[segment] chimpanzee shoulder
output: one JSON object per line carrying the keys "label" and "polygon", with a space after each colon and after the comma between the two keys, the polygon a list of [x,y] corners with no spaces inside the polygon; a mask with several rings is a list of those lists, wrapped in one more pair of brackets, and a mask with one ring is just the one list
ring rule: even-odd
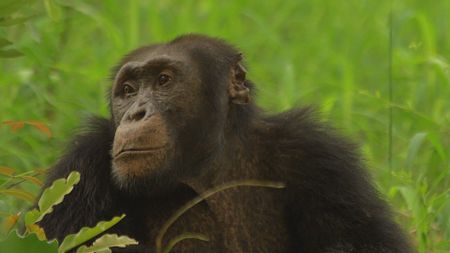
{"label": "chimpanzee shoulder", "polygon": [[[114,129],[110,120],[99,117],[91,117],[79,133],[70,141],[64,153],[57,163],[49,169],[44,187],[48,187],[57,179],[67,177],[71,171],[79,171],[81,175],[80,181],[66,198],[81,201],[67,201],[55,206],[52,215],[45,216],[40,223],[45,224],[47,237],[61,240],[63,235],[77,232],[82,226],[93,226],[100,220],[104,220],[112,215],[99,216],[100,210],[111,208],[110,204],[112,196],[111,192],[110,169],[111,164],[110,151],[114,134]],[[67,210],[78,210],[83,209],[79,212],[71,212]],[[82,216],[78,215],[81,213],[85,214]]]}
{"label": "chimpanzee shoulder", "polygon": [[[267,155],[269,161],[286,184],[286,200],[288,225],[291,234],[296,234],[300,238],[310,238],[310,240],[298,239],[294,248],[302,249],[306,252],[320,252],[324,249],[319,245],[335,245],[333,249],[342,252],[375,252],[382,250],[389,252],[413,252],[405,235],[393,221],[392,212],[378,191],[369,173],[365,168],[365,162],[361,157],[359,146],[344,136],[326,121],[322,120],[320,115],[312,106],[294,109],[264,118],[269,130],[265,132]],[[372,249],[374,242],[379,245]],[[356,229],[360,233],[353,233]]]}

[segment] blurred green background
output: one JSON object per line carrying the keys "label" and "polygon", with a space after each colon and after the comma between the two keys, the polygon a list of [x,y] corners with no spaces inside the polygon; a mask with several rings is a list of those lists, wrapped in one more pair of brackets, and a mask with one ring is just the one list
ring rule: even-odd
{"label": "blurred green background", "polygon": [[[5,219],[30,205],[30,199],[37,194],[42,176],[41,170],[49,167],[62,152],[65,144],[90,114],[108,116],[106,90],[110,83],[108,79],[109,69],[128,51],[142,45],[166,41],[185,33],[201,33],[222,38],[237,46],[244,53],[249,72],[248,77],[255,82],[259,90],[256,101],[269,112],[277,112],[297,106],[313,104],[321,109],[323,118],[330,121],[350,137],[361,144],[368,165],[380,190],[392,204],[398,222],[408,231],[420,252],[450,252],[450,9],[450,1],[397,0],[393,1],[381,0],[289,0],[267,1],[252,0],[214,1],[155,1],[71,0],[61,1],[0,0],[0,218]],[[17,189],[16,194],[4,190]]]}

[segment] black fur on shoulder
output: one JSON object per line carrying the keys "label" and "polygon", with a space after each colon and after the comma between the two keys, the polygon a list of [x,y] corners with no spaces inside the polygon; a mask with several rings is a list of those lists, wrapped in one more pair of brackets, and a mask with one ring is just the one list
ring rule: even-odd
{"label": "black fur on shoulder", "polygon": [[[103,220],[111,216],[106,210],[110,209],[114,197],[112,193],[110,175],[111,159],[110,152],[114,134],[114,130],[110,120],[99,118],[91,118],[82,132],[71,141],[64,155],[60,158],[59,162],[50,169],[45,184],[45,188],[49,187],[53,181],[59,178],[67,177],[71,171],[79,171],[81,175],[80,181],[66,198],[74,201],[64,201],[55,207],[53,213],[44,217],[40,224],[46,228],[46,233],[48,238],[56,238],[60,240],[67,234],[76,232],[83,226],[94,226],[98,221]],[[76,212],[67,212],[67,210],[79,210]]]}

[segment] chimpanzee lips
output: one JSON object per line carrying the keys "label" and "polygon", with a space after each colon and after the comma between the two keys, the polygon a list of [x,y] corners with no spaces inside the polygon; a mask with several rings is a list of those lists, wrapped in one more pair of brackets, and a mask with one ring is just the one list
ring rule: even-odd
{"label": "chimpanzee lips", "polygon": [[165,148],[167,146],[165,145],[161,145],[163,146],[151,147],[138,147],[126,148],[121,150],[115,154],[114,153],[114,158],[118,158],[123,155],[130,155],[134,154],[138,155],[140,154],[144,155],[150,153],[158,151]]}
{"label": "chimpanzee lips", "polygon": [[120,157],[124,158],[137,157],[148,154],[153,153],[153,155],[157,153],[164,153],[169,143],[169,139],[165,123],[160,114],[156,114],[149,118],[144,120],[134,122],[134,121],[119,125],[116,131],[112,151],[112,155],[115,160]]}

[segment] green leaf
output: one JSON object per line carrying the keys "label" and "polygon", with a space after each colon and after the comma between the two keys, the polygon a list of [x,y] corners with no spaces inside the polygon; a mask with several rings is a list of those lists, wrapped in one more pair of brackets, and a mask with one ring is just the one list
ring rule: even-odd
{"label": "green leaf", "polygon": [[0,194],[10,195],[18,198],[21,199],[34,203],[35,199],[36,199],[34,195],[26,191],[20,189],[14,188],[10,188],[12,189],[0,189]]}
{"label": "green leaf", "polygon": [[4,50],[0,50],[0,57],[5,58],[12,58],[22,56],[23,54],[19,51],[15,49],[2,49]]}
{"label": "green leaf", "polygon": [[111,252],[110,248],[113,247],[121,247],[121,248],[125,247],[129,245],[135,245],[139,243],[137,241],[126,236],[119,236],[116,234],[106,234],[99,238],[94,242],[92,246],[89,247],[85,246],[81,246],[77,251],[77,253],[83,253],[104,252]]}
{"label": "green leaf", "polygon": [[30,16],[14,18],[6,17],[0,18],[0,26],[5,26],[3,27],[10,26],[24,23],[26,22],[32,18],[36,16],[37,15],[30,15]]}
{"label": "green leaf", "polygon": [[75,234],[71,234],[65,237],[58,250],[58,252],[66,252],[87,241],[91,239],[110,228],[116,224],[125,217],[124,213],[121,217],[115,217],[109,221],[102,221],[98,223],[95,227],[86,227],[82,228],[79,232]]}
{"label": "green leaf", "polygon": [[48,253],[57,252],[58,245],[56,240],[49,241],[43,241],[39,240],[35,234],[31,234],[25,237],[19,236],[16,231],[12,231],[6,239],[0,242],[0,246],[1,252],[16,253],[31,252],[35,252],[39,253],[43,252]]}
{"label": "green leaf", "polygon": [[0,16],[7,16],[14,13],[29,3],[29,1],[27,0],[2,0],[0,4]]}
{"label": "green leaf", "polygon": [[443,145],[444,142],[443,142],[441,138],[439,138],[439,135],[435,133],[431,133],[427,135],[427,138],[433,146],[442,161],[446,161],[446,151]]}
{"label": "green leaf", "polygon": [[61,11],[58,6],[53,2],[55,1],[49,0],[44,0],[45,6],[46,9],[49,16],[53,21],[57,21],[60,19],[61,15]]}
{"label": "green leaf", "polygon": [[398,187],[398,189],[401,195],[405,201],[407,205],[409,210],[413,211],[413,216],[417,223],[417,225],[424,225],[423,222],[426,218],[427,214],[426,213],[426,209],[421,201],[420,193],[418,193],[416,189],[412,187],[406,186],[404,187]]}
{"label": "green leaf", "polygon": [[62,178],[54,181],[52,185],[48,188],[44,190],[38,203],[39,210],[34,209],[26,213],[25,218],[25,225],[33,224],[39,221],[47,214],[53,211],[53,206],[61,203],[65,196],[72,191],[74,185],[78,183],[80,179],[80,172],[72,171],[66,179]]}
{"label": "green leaf", "polygon": [[0,38],[0,49],[1,47],[5,47],[11,45],[13,44],[8,40],[4,38]]}
{"label": "green leaf", "polygon": [[409,144],[407,157],[406,162],[406,168],[412,168],[413,161],[414,161],[417,156],[418,151],[421,146],[427,135],[427,133],[423,132],[421,132],[414,135]]}

